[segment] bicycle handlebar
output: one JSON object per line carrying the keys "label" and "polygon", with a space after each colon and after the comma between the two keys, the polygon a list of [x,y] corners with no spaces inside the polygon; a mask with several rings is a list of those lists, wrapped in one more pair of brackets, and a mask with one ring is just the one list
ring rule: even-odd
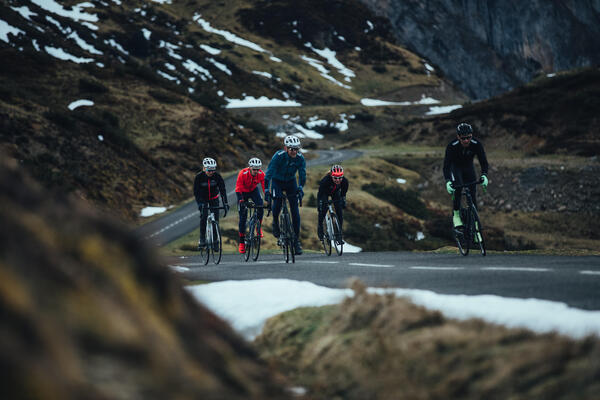
{"label": "bicycle handlebar", "polygon": [[455,183],[452,183],[452,187],[455,189],[457,189],[467,187],[469,186],[483,183],[483,179],[479,179],[479,180],[464,184],[460,185],[456,185]]}

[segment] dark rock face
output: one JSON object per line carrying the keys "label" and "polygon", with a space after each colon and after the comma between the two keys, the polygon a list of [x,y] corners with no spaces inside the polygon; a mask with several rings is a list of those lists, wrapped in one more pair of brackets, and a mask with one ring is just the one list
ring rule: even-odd
{"label": "dark rock face", "polygon": [[253,350],[225,323],[193,299],[176,277],[160,264],[157,256],[127,229],[68,197],[52,195],[21,173],[15,161],[6,162],[6,155],[0,154],[0,297],[0,366],[3,372],[0,378],[3,398],[38,399],[250,399],[287,398],[286,393],[265,365],[258,360]]}
{"label": "dark rock face", "polygon": [[398,39],[410,49],[422,55],[438,66],[444,73],[473,98],[480,99],[499,94],[529,81],[538,74],[600,64],[600,2],[596,0],[566,1],[550,1],[536,0],[524,2],[519,0],[499,1],[469,0],[458,2],[447,0],[361,0],[377,14],[389,18]]}

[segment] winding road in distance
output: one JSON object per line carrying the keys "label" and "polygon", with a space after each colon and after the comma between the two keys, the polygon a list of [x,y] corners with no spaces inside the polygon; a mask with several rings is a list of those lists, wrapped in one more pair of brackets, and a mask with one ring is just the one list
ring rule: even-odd
{"label": "winding road in distance", "polygon": [[[178,209],[164,216],[137,228],[134,232],[140,236],[151,241],[158,246],[163,246],[192,231],[198,228],[199,220],[199,213],[195,201],[192,200]],[[316,165],[331,164],[348,159],[358,157],[362,152],[355,150],[320,150],[313,152],[318,155],[316,159],[307,160],[307,167]],[[237,173],[225,180],[229,204],[232,205],[236,203],[235,192],[235,182],[237,178]],[[190,187],[190,193],[193,194],[193,187]],[[266,172],[266,163],[264,169]]]}

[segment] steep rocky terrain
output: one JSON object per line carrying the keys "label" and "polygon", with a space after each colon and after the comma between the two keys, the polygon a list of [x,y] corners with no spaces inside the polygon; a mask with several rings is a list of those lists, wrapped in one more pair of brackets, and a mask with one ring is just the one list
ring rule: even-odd
{"label": "steep rocky terrain", "polygon": [[430,60],[461,88],[476,100],[500,94],[528,82],[537,75],[581,67],[598,65],[600,61],[600,3],[594,0],[574,1],[550,1],[538,0],[525,2],[517,0],[494,2],[482,0],[472,0],[457,2],[446,0],[427,1],[419,0],[361,0],[379,15],[388,18],[399,41],[410,49]]}
{"label": "steep rocky terrain", "polygon": [[162,265],[153,250],[145,246],[124,227],[72,197],[50,193],[24,174],[16,162],[3,156],[0,162],[0,268],[0,354],[2,397],[14,399],[162,399],[170,398],[235,399],[282,399],[288,397],[282,385],[256,356],[253,350],[225,323],[194,300],[177,278]]}
{"label": "steep rocky terrain", "polygon": [[[168,2],[136,1],[49,2],[10,0],[0,4],[2,33],[0,37],[0,147],[20,161],[44,185],[75,193],[133,222],[143,206],[174,204],[190,196],[193,179],[203,157],[214,156],[224,171],[242,166],[251,155],[266,158],[280,143],[274,132],[243,114],[231,115],[225,108],[235,101],[261,97],[300,104],[360,104],[360,98],[400,92],[404,100],[418,100],[425,89],[430,93],[449,86],[440,77],[427,71],[421,58],[396,45],[385,21],[374,16],[360,2],[304,2],[299,6],[289,1],[258,3],[240,0],[226,3],[207,1]],[[443,89],[447,98],[459,92]],[[411,86],[413,91],[400,91]]]}

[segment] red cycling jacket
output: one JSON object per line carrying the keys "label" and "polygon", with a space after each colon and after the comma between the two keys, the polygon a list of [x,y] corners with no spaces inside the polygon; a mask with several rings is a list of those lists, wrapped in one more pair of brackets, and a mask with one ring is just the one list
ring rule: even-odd
{"label": "red cycling jacket", "polygon": [[237,179],[236,185],[235,192],[242,193],[246,193],[254,191],[258,184],[261,183],[264,193],[265,185],[265,175],[263,171],[259,170],[256,176],[252,176],[250,171],[250,167],[246,167],[239,172]]}

